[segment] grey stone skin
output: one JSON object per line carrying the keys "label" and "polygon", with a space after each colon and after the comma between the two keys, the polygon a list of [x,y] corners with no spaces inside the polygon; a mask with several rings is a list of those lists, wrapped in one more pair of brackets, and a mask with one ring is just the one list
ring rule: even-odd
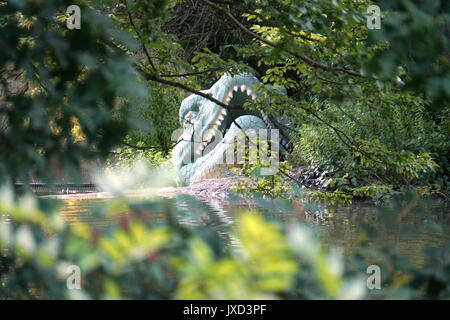
{"label": "grey stone skin", "polygon": [[[182,128],[173,135],[177,142],[173,150],[172,162],[182,184],[187,185],[204,179],[224,177],[229,168],[234,167],[243,162],[243,147],[245,143],[244,137],[251,141],[256,141],[254,135],[258,136],[260,132],[269,131],[268,135],[271,137],[272,131],[279,128],[277,121],[259,111],[249,111],[243,109],[243,104],[250,99],[255,100],[260,93],[254,91],[255,85],[260,83],[256,77],[246,74],[236,75],[224,74],[210,89],[201,91],[230,106],[226,109],[199,95],[191,95],[182,101],[179,112],[179,120]],[[289,148],[289,141],[286,134],[280,134],[276,146],[281,154],[285,153]],[[278,90],[284,93],[283,89],[271,87],[269,89]]]}

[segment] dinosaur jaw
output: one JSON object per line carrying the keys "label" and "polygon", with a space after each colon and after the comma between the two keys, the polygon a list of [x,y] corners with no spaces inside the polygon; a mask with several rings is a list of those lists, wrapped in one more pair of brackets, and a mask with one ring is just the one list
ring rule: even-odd
{"label": "dinosaur jaw", "polygon": [[244,103],[250,100],[256,100],[257,96],[253,89],[246,85],[243,84],[239,86],[237,85],[228,91],[223,101],[222,102],[227,105],[230,109],[221,108],[221,109],[217,116],[210,123],[201,135],[202,141],[195,150],[195,155],[200,158],[213,151],[215,146],[220,141],[216,141],[218,137],[223,137],[234,121],[244,109],[243,108]]}
{"label": "dinosaur jaw", "polygon": [[[225,74],[209,89],[201,91],[220,101],[229,107],[223,108],[202,96],[194,95],[189,96],[182,101],[179,112],[180,123],[183,127],[181,136],[173,150],[172,160],[182,182],[186,184],[191,184],[194,180],[212,176],[220,176],[224,174],[222,162],[225,148],[233,143],[235,137],[243,136],[242,130],[267,129],[278,128],[277,123],[273,122],[264,112],[256,110],[244,110],[243,106],[248,101],[253,101],[261,95],[253,90],[254,85],[261,85],[257,78],[249,74],[235,75]],[[281,92],[283,89],[266,85],[269,90],[276,90]]]}
{"label": "dinosaur jaw", "polygon": [[251,88],[244,84],[240,86],[236,85],[231,89],[228,92],[223,102],[228,105],[232,107],[236,107],[237,106],[242,107],[245,101],[249,99],[256,100],[257,96],[255,92]]}

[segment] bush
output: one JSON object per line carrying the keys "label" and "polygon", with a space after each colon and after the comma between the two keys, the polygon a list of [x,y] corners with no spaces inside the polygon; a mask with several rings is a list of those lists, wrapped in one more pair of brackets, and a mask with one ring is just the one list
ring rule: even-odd
{"label": "bush", "polygon": [[[359,197],[372,197],[376,194],[363,192],[373,190],[373,185],[379,186],[384,190],[392,189],[401,191],[412,186],[422,186],[434,181],[437,177],[436,172],[442,168],[435,162],[443,156],[443,150],[438,150],[434,147],[448,142],[445,134],[437,134],[443,130],[434,123],[426,120],[425,101],[418,98],[412,99],[406,104],[403,97],[393,94],[390,99],[399,100],[399,104],[388,103],[380,106],[378,110],[369,110],[362,103],[345,104],[338,107],[328,104],[322,107],[325,114],[329,117],[330,125],[336,128],[340,132],[335,132],[330,126],[316,122],[301,124],[298,135],[294,137],[294,150],[290,158],[291,162],[297,165],[306,165],[314,168],[319,167],[328,171],[327,176],[334,182],[325,184],[329,192],[335,190]],[[445,190],[446,185],[442,184],[437,188]]]}
{"label": "bush", "polygon": [[[119,170],[127,168],[130,168],[138,162],[142,162],[146,164],[149,168],[153,168],[162,166],[167,169],[171,167],[171,154],[166,155],[161,151],[157,149],[148,149],[140,150],[132,147],[128,147],[124,147],[116,148],[114,152],[108,157],[107,162],[107,168],[111,170]],[[137,143],[137,147],[144,145],[143,142]]]}
{"label": "bush", "polygon": [[268,175],[263,174],[262,170],[272,169],[258,160],[256,164],[246,161],[241,167],[233,168],[233,170],[239,178],[232,186],[232,190],[238,193],[241,193],[249,195],[255,194],[261,194],[273,197],[278,197],[287,196],[288,193],[292,191],[292,185],[287,183],[285,175],[291,168],[287,162],[279,161],[279,167],[275,173]]}

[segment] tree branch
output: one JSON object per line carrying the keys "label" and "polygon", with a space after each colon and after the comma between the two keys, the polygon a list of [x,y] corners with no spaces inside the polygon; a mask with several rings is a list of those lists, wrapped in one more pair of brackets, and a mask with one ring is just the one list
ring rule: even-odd
{"label": "tree branch", "polygon": [[334,72],[336,71],[345,73],[353,76],[360,77],[364,77],[361,73],[347,69],[339,67],[332,67],[321,63],[316,61],[311,58],[297,53],[293,51],[264,38],[248,29],[236,18],[226,9],[208,0],[201,0],[207,5],[224,14],[232,20],[234,24],[245,33],[253,38],[258,40],[268,45],[273,47],[284,51],[296,57],[311,66],[315,68],[321,69],[327,71]]}
{"label": "tree branch", "polygon": [[185,77],[197,75],[207,73],[223,70],[223,68],[215,68],[207,70],[195,72],[180,74],[172,74],[160,75],[161,78],[178,77]]}
{"label": "tree branch", "polygon": [[128,18],[131,25],[135,31],[138,37],[141,38],[142,43],[142,47],[144,52],[146,56],[148,61],[155,73],[158,73],[158,71],[151,58],[143,39],[142,39],[141,35],[134,22],[130,11],[129,10],[127,5],[125,4],[127,11]]}
{"label": "tree branch", "polygon": [[170,149],[174,147],[175,147],[178,142],[170,146],[139,146],[127,143],[122,141],[121,143],[124,145],[134,149],[142,150],[153,149]]}
{"label": "tree branch", "polygon": [[228,109],[232,109],[232,108],[224,103],[216,99],[210,95],[194,89],[187,86],[179,82],[163,79],[160,77],[153,74],[148,73],[139,66],[138,66],[140,71],[146,79],[175,87],[180,88],[187,91],[192,93],[203,97],[215,103],[223,108]]}

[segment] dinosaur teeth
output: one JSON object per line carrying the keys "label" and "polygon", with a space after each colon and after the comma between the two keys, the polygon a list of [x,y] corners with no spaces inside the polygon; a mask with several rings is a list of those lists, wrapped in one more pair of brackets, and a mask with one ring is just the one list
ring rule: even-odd
{"label": "dinosaur teeth", "polygon": [[256,95],[253,91],[252,89],[248,88],[246,90],[247,95],[251,97],[252,100],[256,100],[257,96]]}
{"label": "dinosaur teeth", "polygon": [[238,86],[234,86],[233,91],[239,91],[239,87]]}
{"label": "dinosaur teeth", "polygon": [[227,113],[227,111],[224,107],[221,112],[223,116],[224,114],[224,117]]}
{"label": "dinosaur teeth", "polygon": [[213,134],[213,130],[208,130],[205,134],[205,139],[206,141],[210,141],[211,137],[212,139]]}
{"label": "dinosaur teeth", "polygon": [[245,92],[247,87],[245,86],[247,85],[241,85],[241,87],[240,87],[242,92]]}
{"label": "dinosaur teeth", "polygon": [[233,96],[233,90],[229,91],[225,99],[225,103],[228,104],[231,100]]}
{"label": "dinosaur teeth", "polygon": [[224,120],[224,115],[221,113],[218,118],[220,121],[220,122]]}

